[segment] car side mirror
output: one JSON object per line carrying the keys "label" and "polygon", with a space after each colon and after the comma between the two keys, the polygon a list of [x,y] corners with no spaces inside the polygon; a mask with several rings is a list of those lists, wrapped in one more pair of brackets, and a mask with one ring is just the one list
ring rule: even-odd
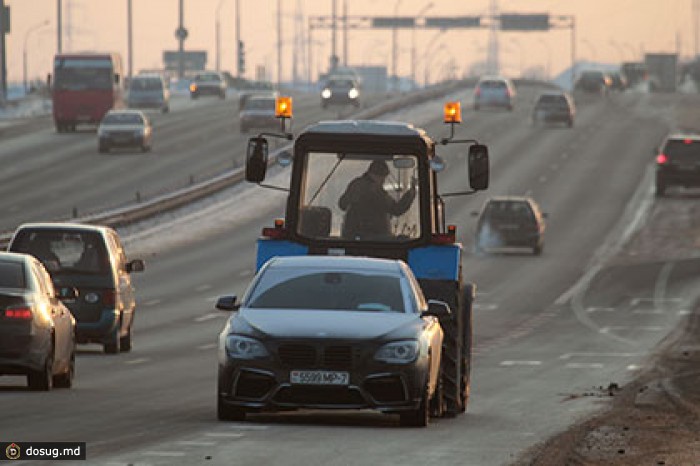
{"label": "car side mirror", "polygon": [[145,264],[143,260],[139,259],[134,259],[126,264],[126,269],[127,273],[142,272],[145,270]]}
{"label": "car side mirror", "polygon": [[470,187],[475,190],[486,190],[489,185],[489,161],[488,148],[486,145],[478,144],[473,144],[469,149],[468,158],[469,180]]}
{"label": "car side mirror", "polygon": [[215,308],[224,311],[238,311],[241,305],[241,304],[237,302],[237,296],[233,295],[229,296],[225,296],[219,297],[216,303]]}
{"label": "car side mirror", "polygon": [[64,301],[71,301],[76,299],[80,295],[77,289],[73,287],[61,287],[56,290],[56,296],[59,300]]}
{"label": "car side mirror", "polygon": [[449,318],[452,314],[450,308],[445,302],[436,300],[428,300],[428,309],[422,313],[421,312],[421,317],[428,316],[432,316],[441,319]]}
{"label": "car side mirror", "polygon": [[255,183],[261,183],[265,178],[268,161],[268,143],[266,139],[262,137],[253,137],[249,139],[248,144],[246,158],[246,180]]}

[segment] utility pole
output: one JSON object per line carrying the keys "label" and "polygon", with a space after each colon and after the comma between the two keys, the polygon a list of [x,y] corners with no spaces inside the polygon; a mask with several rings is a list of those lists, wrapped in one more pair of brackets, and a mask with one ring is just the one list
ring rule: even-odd
{"label": "utility pole", "polygon": [[0,0],[0,82],[0,104],[3,104],[7,99],[7,80],[6,57],[6,49],[5,36],[9,31],[10,27],[9,8],[5,4],[5,0]]}
{"label": "utility pole", "polygon": [[343,11],[343,64],[346,68],[348,65],[348,15],[348,4],[347,0],[344,0]]}
{"label": "utility pole", "polygon": [[332,39],[331,56],[329,62],[329,71],[335,70],[337,63],[337,4],[337,0],[332,0]]}
{"label": "utility pole", "polygon": [[184,41],[187,36],[187,32],[184,26],[184,0],[179,0],[179,26],[176,35],[178,39],[179,46],[178,47],[178,78],[181,79],[184,77]]}
{"label": "utility pole", "polygon": [[128,77],[130,82],[132,77],[133,71],[133,44],[132,40],[133,38],[133,34],[132,25],[133,27],[132,18],[132,0],[127,0],[127,20],[128,52]]}
{"label": "utility pole", "polygon": [[500,20],[497,21],[499,14],[498,0],[491,0],[490,9],[490,14],[492,23],[490,28],[490,32],[488,52],[488,73],[496,75],[500,73],[499,54],[499,34]]}
{"label": "utility pole", "polygon": [[236,45],[237,54],[236,59],[237,69],[236,67],[237,72],[236,74],[238,78],[242,78],[243,72],[241,65],[241,55],[242,51],[239,45],[241,42],[240,17],[240,5],[239,0],[235,0],[235,21],[236,41],[237,47]]}
{"label": "utility pole", "polygon": [[277,55],[278,61],[277,65],[278,79],[277,78],[278,89],[281,85],[282,81],[282,19],[281,4],[281,0],[277,0],[277,18],[278,40],[278,46]]}
{"label": "utility pole", "polygon": [[57,0],[57,52],[58,54],[62,53],[62,0]]}

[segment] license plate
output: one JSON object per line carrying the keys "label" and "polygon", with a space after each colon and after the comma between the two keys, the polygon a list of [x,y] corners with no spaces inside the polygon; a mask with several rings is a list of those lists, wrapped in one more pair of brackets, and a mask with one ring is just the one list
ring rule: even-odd
{"label": "license plate", "polygon": [[349,372],[323,371],[312,371],[294,370],[290,372],[290,382],[293,384],[316,385],[349,385]]}

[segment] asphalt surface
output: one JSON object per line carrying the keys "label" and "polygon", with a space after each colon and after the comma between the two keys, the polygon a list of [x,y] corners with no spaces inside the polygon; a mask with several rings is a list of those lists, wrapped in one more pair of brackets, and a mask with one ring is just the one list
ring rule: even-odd
{"label": "asphalt surface", "polygon": [[[227,315],[213,310],[213,301],[221,294],[242,293],[253,272],[255,239],[261,228],[283,213],[284,194],[252,186],[237,188],[214,204],[194,208],[177,221],[124,230],[129,255],[147,258],[147,272],[137,277],[139,305],[132,353],[106,357],[97,345],[80,347],[75,388],[42,394],[26,391],[23,378],[0,378],[0,437],[9,441],[86,441],[89,464],[273,464],[296,465],[396,464],[485,465],[509,464],[525,449],[599,409],[596,396],[579,396],[614,381],[622,383],[636,374],[650,350],[670,332],[687,312],[694,295],[687,277],[666,268],[655,270],[632,265],[605,279],[599,275],[601,259],[615,252],[653,202],[649,173],[653,148],[674,122],[681,96],[613,95],[608,99],[581,98],[575,128],[532,126],[528,118],[538,89],[522,88],[514,112],[468,110],[469,90],[459,95],[465,108],[465,124],[457,130],[461,136],[476,137],[491,147],[492,185],[486,193],[447,200],[447,217],[465,246],[465,276],[479,286],[474,318],[476,344],[471,403],[465,416],[436,420],[426,429],[400,429],[397,418],[370,412],[302,412],[252,415],[246,423],[220,423],[215,418],[216,339]],[[489,195],[531,194],[549,215],[544,251],[538,258],[522,252],[477,256],[472,253],[475,219],[471,216]],[[230,157],[227,141],[200,139],[198,131],[185,135],[193,123],[183,121],[170,131],[172,140],[156,140],[157,158],[180,160],[153,172],[182,178],[182,168],[197,157]],[[44,150],[40,163],[67,157],[71,149],[54,143],[57,136],[48,130],[29,139],[9,140],[30,167],[28,154]],[[438,138],[448,133],[441,123],[441,104],[435,101],[388,117],[416,123]],[[440,147],[449,167],[440,180],[443,191],[466,189],[465,146]],[[94,192],[129,192],[131,176],[139,178],[141,154],[122,157],[134,166],[120,168],[122,183],[104,187],[104,181],[73,195],[80,199]],[[65,136],[66,146],[86,146],[74,157],[95,159],[94,144],[78,135]],[[204,120],[220,103],[191,110]],[[56,167],[69,192],[74,173]],[[665,303],[664,312],[649,312],[649,299]],[[24,213],[30,204],[18,203],[15,211]],[[3,197],[15,199],[13,191],[4,191]],[[54,210],[53,198],[41,197]],[[16,153],[2,145],[3,154]],[[32,183],[45,184],[46,177]]]}

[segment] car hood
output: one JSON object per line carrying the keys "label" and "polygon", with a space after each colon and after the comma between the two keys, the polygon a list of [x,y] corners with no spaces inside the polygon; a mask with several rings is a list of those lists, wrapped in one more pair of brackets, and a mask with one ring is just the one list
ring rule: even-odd
{"label": "car hood", "polygon": [[242,331],[259,337],[278,338],[320,338],[361,339],[399,338],[414,336],[425,323],[417,314],[348,311],[300,310],[279,309],[243,309],[232,317],[232,329],[235,333]]}

